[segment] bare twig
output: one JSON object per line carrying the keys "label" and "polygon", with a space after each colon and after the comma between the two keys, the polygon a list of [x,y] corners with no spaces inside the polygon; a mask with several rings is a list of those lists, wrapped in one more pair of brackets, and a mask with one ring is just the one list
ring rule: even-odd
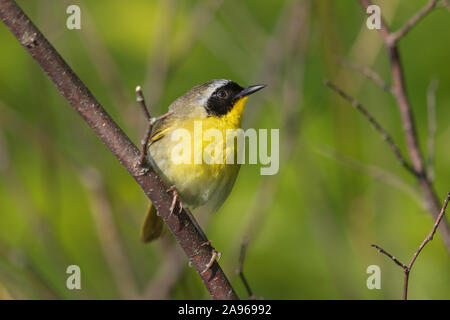
{"label": "bare twig", "polygon": [[338,62],[350,68],[359,72],[371,80],[379,87],[383,90],[392,93],[392,87],[388,84],[373,70],[365,66],[360,65],[347,60],[341,57],[337,56],[336,58]]}
{"label": "bare twig", "polygon": [[136,89],[136,97],[137,95],[136,101],[140,104],[143,114],[145,115],[146,121],[150,122],[151,118],[150,112],[149,111],[146,105],[145,100],[143,95],[142,90],[140,86],[137,86]]}
{"label": "bare twig", "polygon": [[141,87],[137,85],[136,89],[137,101],[140,105],[145,117],[147,122],[147,126],[144,138],[141,142],[141,153],[139,162],[141,167],[145,170],[144,164],[147,156],[147,150],[148,146],[151,136],[153,126],[156,122],[161,120],[169,116],[174,112],[170,111],[156,118],[151,117],[145,102]]}
{"label": "bare twig", "polygon": [[[391,64],[392,82],[394,95],[400,114],[404,133],[407,147],[416,178],[421,189],[429,210],[434,219],[438,217],[440,210],[440,201],[435,192],[433,184],[426,173],[424,161],[419,145],[416,126],[411,106],[407,92],[402,63],[397,44],[399,39],[403,36],[436,6],[436,1],[432,0],[429,4],[416,15],[402,28],[396,33],[391,33],[383,18],[381,24],[380,34],[384,42],[389,58]],[[450,254],[450,226],[448,222],[444,220],[440,225],[440,231],[444,242]],[[366,8],[373,3],[369,0],[359,0],[363,7]]]}
{"label": "bare twig", "polygon": [[403,167],[405,167],[408,171],[414,175],[418,174],[414,169],[408,162],[401,153],[398,147],[389,134],[379,123],[367,109],[360,103],[354,98],[345,93],[344,91],[329,81],[325,79],[324,83],[336,92],[342,97],[349,102],[360,112],[366,117],[378,133],[382,136],[383,140],[387,143],[394,153],[396,157]]}
{"label": "bare twig", "polygon": [[429,13],[436,7],[438,1],[436,0],[430,0],[428,4],[408,21],[404,26],[394,33],[391,33],[389,40],[393,43],[397,42],[402,38],[416,25]]}
{"label": "bare twig", "polygon": [[430,232],[421,244],[411,260],[408,266],[409,271],[422,250],[426,244],[432,240],[436,232],[438,227],[444,216],[448,203],[450,199],[450,193],[449,191],[442,207],[437,219],[436,220],[431,231]]}
{"label": "bare twig", "polygon": [[144,138],[141,142],[141,154],[139,164],[140,162],[140,167],[144,165],[147,154],[147,148],[151,135],[153,125],[151,121],[151,116],[146,105],[142,90],[140,86],[137,86],[136,89],[137,101],[140,105],[143,113],[145,116],[147,124],[146,127],[146,131],[144,137]]}
{"label": "bare twig", "polygon": [[436,116],[436,93],[438,86],[438,79],[433,79],[430,83],[427,93],[427,99],[428,121],[428,128],[427,151],[427,174],[430,181],[434,181],[434,164],[435,142],[435,137],[437,129]]}
{"label": "bare twig", "polygon": [[238,274],[242,281],[245,287],[247,292],[250,299],[255,299],[256,297],[253,293],[249,284],[244,274],[243,270],[246,253],[249,241],[247,237],[246,237],[242,240],[239,261],[239,266],[236,272]]}
{"label": "bare twig", "polygon": [[422,242],[419,247],[414,254],[410,261],[408,265],[406,265],[382,248],[377,245],[370,245],[377,249],[381,253],[387,256],[403,269],[404,273],[403,299],[406,300],[408,295],[409,275],[413,266],[419,255],[427,243],[431,241],[436,233],[437,229],[445,214],[446,209],[450,198],[450,193],[449,191],[442,207],[438,216],[430,232]]}
{"label": "bare twig", "polygon": [[137,182],[147,196],[152,202],[182,248],[198,273],[211,296],[215,299],[237,299],[237,296],[217,261],[207,273],[200,274],[211,259],[211,248],[201,246],[204,240],[184,211],[176,215],[170,213],[171,196],[166,192],[167,188],[156,173],[151,170],[143,173],[140,164],[140,152],[108,114],[54,48],[13,0],[0,0],[0,18],[51,79],[59,91],[82,117]]}
{"label": "bare twig", "polygon": [[373,244],[370,246],[373,247],[377,249],[378,251],[379,252],[387,256],[392,260],[399,266],[406,270],[408,269],[408,266],[399,261],[398,259],[391,254],[386,251],[382,248],[377,245]]}

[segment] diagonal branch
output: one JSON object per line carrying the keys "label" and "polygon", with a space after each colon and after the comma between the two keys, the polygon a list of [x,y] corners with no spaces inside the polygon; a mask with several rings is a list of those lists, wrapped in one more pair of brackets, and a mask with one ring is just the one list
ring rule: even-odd
{"label": "diagonal branch", "polygon": [[416,25],[429,13],[436,7],[438,1],[436,0],[430,0],[428,4],[408,21],[404,26],[394,33],[391,33],[390,37],[390,41],[394,43],[398,41],[402,38]]}
{"label": "diagonal branch", "polygon": [[408,266],[409,271],[411,269],[418,256],[427,243],[431,241],[433,238],[436,232],[438,227],[444,216],[448,203],[450,200],[450,192],[448,192],[446,198],[438,216],[430,232],[421,244],[411,260]]}
{"label": "diagonal branch", "polygon": [[404,273],[403,299],[406,300],[408,293],[409,275],[413,266],[419,255],[428,242],[432,240],[436,232],[438,227],[442,220],[445,214],[446,209],[450,200],[450,193],[449,191],[442,207],[438,216],[430,232],[422,242],[414,254],[410,261],[408,266],[401,262],[395,257],[382,248],[377,245],[373,244],[371,246],[377,249],[381,253],[385,255],[395,262],[399,266],[403,269]]}
{"label": "diagonal branch", "polygon": [[415,176],[417,173],[408,162],[401,153],[398,147],[389,134],[379,123],[367,109],[360,103],[354,98],[345,93],[345,92],[329,81],[325,80],[325,84],[337,93],[346,100],[350,102],[357,110],[367,118],[376,131],[380,134],[383,139],[387,143],[402,166]]}
{"label": "diagonal branch", "polygon": [[[381,29],[379,30],[387,51],[389,58],[391,67],[393,91],[400,114],[407,147],[408,151],[417,181],[421,189],[428,208],[431,215],[435,219],[439,216],[440,210],[440,202],[437,196],[432,182],[426,172],[425,162],[419,146],[416,124],[407,92],[402,62],[397,44],[399,39],[405,35],[412,28],[428,13],[436,6],[436,0],[431,0],[427,6],[416,15],[397,33],[392,33],[383,18],[381,21]],[[442,237],[449,253],[450,253],[450,225],[445,219],[439,226]],[[365,9],[373,2],[369,0],[358,0]]]}
{"label": "diagonal branch", "polygon": [[212,253],[208,246],[202,246],[205,239],[188,216],[184,210],[179,214],[170,214],[171,198],[159,176],[153,171],[140,166],[140,154],[139,150],[102,107],[87,88],[54,48],[13,0],[0,0],[0,18],[29,53],[37,62],[55,85],[58,90],[87,123],[137,182],[156,208],[198,273],[213,299],[237,299],[237,295],[219,265],[215,261],[210,271],[200,274],[211,259]]}
{"label": "diagonal branch", "polygon": [[379,253],[381,253],[385,255],[391,259],[395,263],[399,266],[403,268],[406,271],[408,268],[408,266],[399,261],[397,258],[382,248],[375,244],[372,244],[371,247],[373,247],[377,249]]}

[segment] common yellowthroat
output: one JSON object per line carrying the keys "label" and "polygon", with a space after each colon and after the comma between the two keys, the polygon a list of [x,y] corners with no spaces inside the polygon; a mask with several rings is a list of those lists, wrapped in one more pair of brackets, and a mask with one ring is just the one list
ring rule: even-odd
{"label": "common yellowthroat", "polygon": [[[174,101],[169,107],[171,114],[157,123],[153,129],[149,140],[147,157],[153,168],[159,173],[166,185],[174,186],[183,204],[193,208],[201,206],[208,203],[215,211],[221,206],[228,196],[235,182],[240,166],[236,161],[230,164],[225,161],[219,161],[212,163],[199,162],[195,157],[196,147],[192,148],[192,153],[185,162],[175,161],[173,150],[178,143],[174,137],[175,131],[189,134],[189,144],[200,146],[202,152],[205,148],[214,149],[220,148],[221,156],[225,157],[230,151],[230,147],[224,140],[220,141],[215,139],[208,143],[203,143],[204,138],[195,134],[195,128],[200,125],[204,133],[209,129],[217,129],[225,138],[228,130],[241,129],[241,120],[248,97],[266,86],[264,85],[253,85],[245,88],[230,80],[219,79],[210,81],[192,88],[185,94]],[[160,237],[163,227],[162,218],[158,216],[155,207],[150,203],[141,231],[141,241],[148,242]],[[236,153],[236,148],[232,147],[231,152]],[[200,138],[202,143],[198,143]]]}

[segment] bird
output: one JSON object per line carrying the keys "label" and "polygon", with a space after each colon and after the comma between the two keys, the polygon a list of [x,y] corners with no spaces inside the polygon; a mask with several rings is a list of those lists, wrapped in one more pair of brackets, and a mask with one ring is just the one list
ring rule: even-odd
{"label": "bird", "polygon": [[[230,153],[236,159],[236,148],[218,139],[211,140],[205,143],[205,137],[196,135],[196,128],[201,127],[202,133],[212,128],[226,137],[227,130],[240,129],[242,118],[247,100],[250,95],[262,89],[266,85],[255,85],[242,87],[232,80],[215,79],[194,87],[178,98],[169,107],[168,113],[157,121],[153,127],[146,148],[146,158],[151,165],[174,194],[174,201],[177,197],[181,202],[180,207],[186,206],[192,209],[208,204],[212,212],[217,211],[227,198],[233,187],[241,165],[235,161],[230,163],[216,159],[207,163],[201,159],[195,159],[195,152],[204,152],[208,147],[211,155],[225,158]],[[141,241],[146,242],[153,241],[161,236],[164,224],[162,218],[158,215],[154,205],[150,202],[141,229]],[[173,138],[178,133],[188,134],[187,142],[194,146],[185,148],[193,151],[181,162],[175,158],[176,149],[180,147],[180,142]],[[170,209],[174,211],[175,201]]]}

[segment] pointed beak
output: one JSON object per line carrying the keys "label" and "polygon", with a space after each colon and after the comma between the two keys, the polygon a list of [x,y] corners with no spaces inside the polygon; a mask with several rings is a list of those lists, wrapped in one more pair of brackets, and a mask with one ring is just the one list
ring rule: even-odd
{"label": "pointed beak", "polygon": [[246,87],[240,92],[235,96],[235,101],[236,101],[246,96],[248,96],[266,87],[266,85],[252,85],[254,86],[250,86]]}

